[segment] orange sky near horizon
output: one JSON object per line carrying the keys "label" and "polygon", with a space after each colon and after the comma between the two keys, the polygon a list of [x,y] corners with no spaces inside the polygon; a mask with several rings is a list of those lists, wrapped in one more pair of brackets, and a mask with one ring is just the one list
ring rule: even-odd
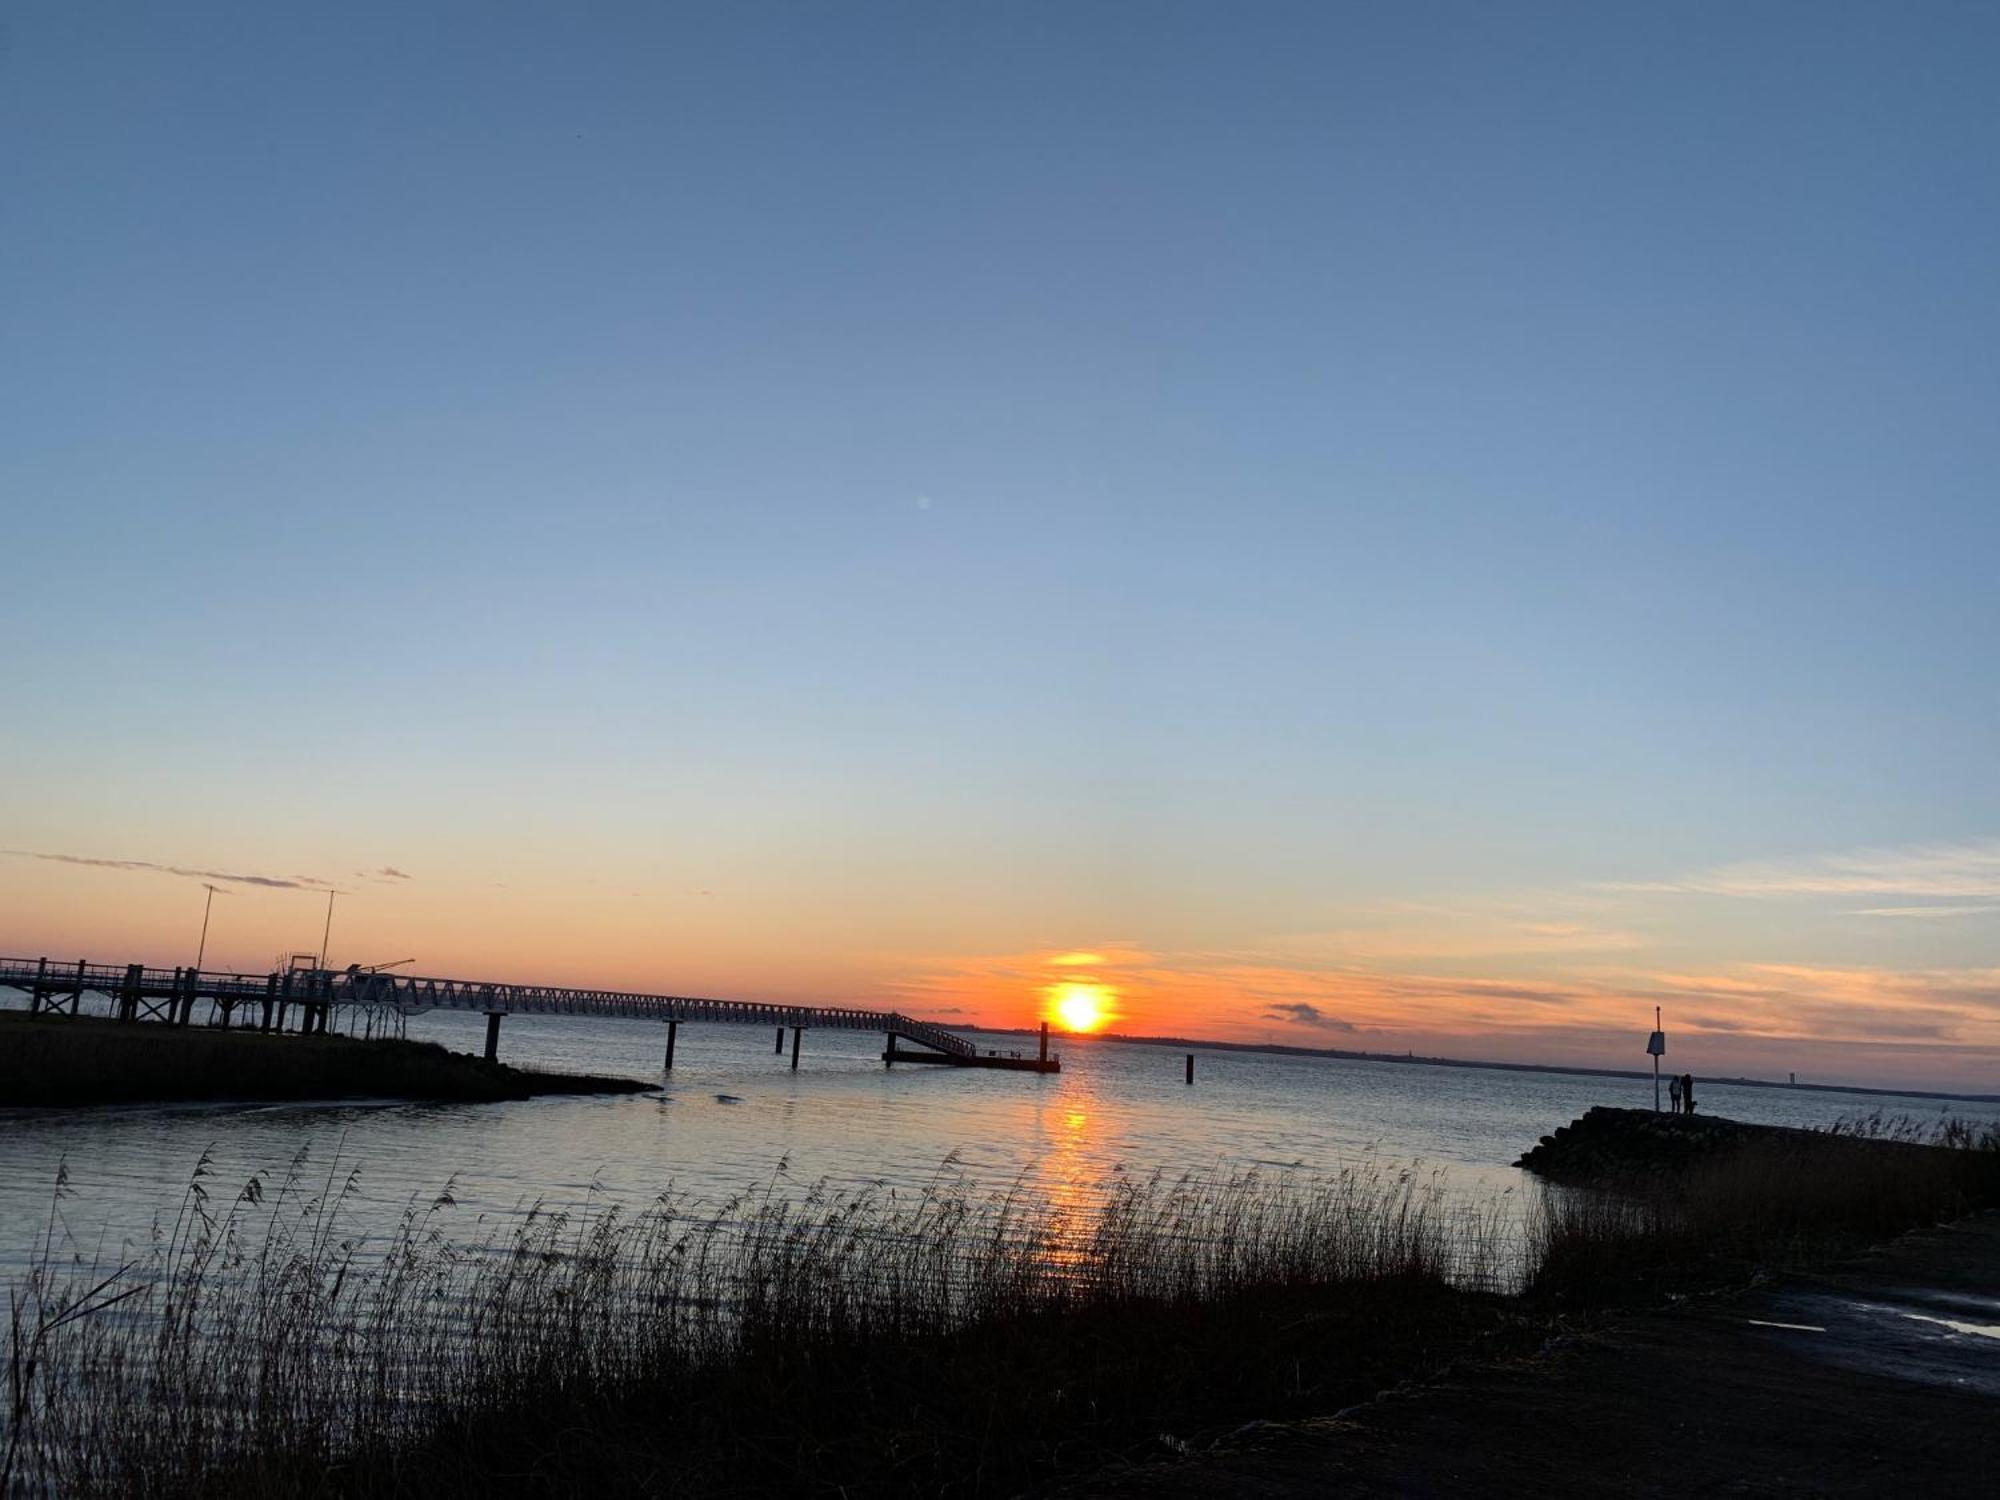
{"label": "orange sky near horizon", "polygon": [[[925,923],[894,933],[835,902],[816,911],[729,892],[609,892],[603,886],[433,879],[381,864],[337,879],[331,955],[336,964],[414,959],[410,971],[802,1003],[861,1004],[994,1028],[1060,1024],[1064,989],[1087,985],[1101,1003],[1104,1029],[1124,1033],[1640,1069],[1654,1005],[1663,1006],[1676,1064],[1697,1071],[1980,1091],[2000,1090],[2000,975],[1977,966],[1933,969],[1747,958],[1705,965],[1670,961],[1610,927],[1557,919],[1503,920],[1491,909],[1379,909],[1343,931],[1230,950],[1164,951],[1124,940],[997,951],[866,944],[870,932],[921,941]],[[204,896],[202,871],[83,863],[11,853],[0,864],[0,952],[170,964],[193,961]],[[261,972],[283,951],[316,951],[326,911],[325,877],[218,872],[205,966]]]}

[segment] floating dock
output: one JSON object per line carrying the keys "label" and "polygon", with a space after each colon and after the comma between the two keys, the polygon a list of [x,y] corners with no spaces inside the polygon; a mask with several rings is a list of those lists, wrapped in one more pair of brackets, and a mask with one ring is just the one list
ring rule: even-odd
{"label": "floating dock", "polygon": [[881,1056],[885,1064],[906,1063],[932,1064],[968,1068],[984,1068],[1052,1074],[1061,1072],[1061,1056],[1042,1056],[995,1052],[978,1052],[971,1054],[948,1053],[925,1050],[910,1050],[899,1048],[892,1042]]}

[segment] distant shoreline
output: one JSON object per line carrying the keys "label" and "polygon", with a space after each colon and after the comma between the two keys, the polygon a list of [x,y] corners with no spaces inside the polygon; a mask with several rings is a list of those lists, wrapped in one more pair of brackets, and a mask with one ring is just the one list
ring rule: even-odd
{"label": "distant shoreline", "polygon": [[[1165,1036],[1139,1036],[1113,1032],[1090,1033],[1087,1040],[1215,1051],[1241,1052],[1442,1067],[1494,1070],[1570,1076],[1606,1077],[1650,1081],[1651,1071],[1540,1063],[1528,1063],[1309,1047],[1277,1043],[1232,1042]],[[1765,1079],[1703,1075],[1703,1083],[1802,1092],[1853,1094],[1874,1097],[1899,1097],[2000,1105],[2000,1095],[1846,1084],[1794,1083]],[[1036,1036],[1032,1029],[960,1025],[951,1029],[1001,1035]]]}

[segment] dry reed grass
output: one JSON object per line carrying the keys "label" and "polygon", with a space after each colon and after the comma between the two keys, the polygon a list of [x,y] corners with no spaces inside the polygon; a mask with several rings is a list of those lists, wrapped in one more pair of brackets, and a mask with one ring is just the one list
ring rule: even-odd
{"label": "dry reed grass", "polygon": [[1236,1177],[1124,1183],[1073,1213],[1019,1192],[985,1197],[947,1171],[923,1193],[760,1190],[707,1214],[667,1195],[637,1213],[595,1200],[576,1212],[537,1209],[471,1245],[451,1238],[451,1189],[409,1208],[386,1242],[365,1246],[341,1228],[359,1176],[336,1168],[309,1185],[303,1154],[276,1184],[257,1177],[218,1204],[209,1160],[198,1163],[179,1213],[133,1263],[104,1268],[65,1261],[52,1234],[13,1300],[6,1473],[18,1484],[88,1495],[456,1493],[522,1484],[555,1494],[648,1481],[665,1490],[805,1489],[823,1474],[852,1493],[1011,1489],[1181,1427],[1364,1392],[1409,1359],[1404,1326],[1487,1328],[1495,1299],[1459,1298],[1446,1283],[1492,1259],[1442,1207],[1435,1177],[1353,1171],[1312,1182]]}
{"label": "dry reed grass", "polygon": [[1641,1194],[1550,1190],[1530,1216],[1525,1297],[1484,1293],[1522,1253],[1502,1215],[1451,1213],[1436,1175],[1351,1171],[1318,1180],[1240,1176],[1123,1182],[1070,1209],[1025,1192],[982,1195],[947,1166],[924,1192],[793,1190],[779,1178],[710,1212],[669,1194],[636,1211],[592,1198],[574,1211],[535,1207],[467,1242],[456,1238],[452,1188],[409,1206],[392,1234],[364,1243],[345,1229],[359,1176],[337,1164],[310,1179],[304,1154],[274,1182],[259,1176],[219,1201],[209,1160],[198,1163],[178,1212],[128,1264],[75,1255],[56,1233],[68,1184],[60,1173],[36,1266],[13,1289],[2,1492],[154,1497],[646,1493],[1013,1494],[1133,1456],[1185,1449],[1248,1419],[1319,1415],[1478,1349],[1530,1347],[1568,1309],[1649,1298],[1664,1288],[1794,1261],[2000,1200],[2000,1139],[1962,1124],[1924,1127],[1878,1116],[1732,1153]]}

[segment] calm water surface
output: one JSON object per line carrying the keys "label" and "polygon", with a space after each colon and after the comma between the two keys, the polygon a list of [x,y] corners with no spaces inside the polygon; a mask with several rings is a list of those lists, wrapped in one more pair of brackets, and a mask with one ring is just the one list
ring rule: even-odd
{"label": "calm water surface", "polygon": [[[1061,1076],[881,1065],[882,1037],[862,1033],[808,1032],[798,1073],[774,1049],[771,1029],[685,1024],[665,1094],[479,1105],[321,1104],[140,1106],[68,1111],[0,1111],[0,1277],[17,1272],[46,1222],[58,1164],[67,1163],[71,1193],[61,1211],[73,1242],[106,1257],[176,1209],[197,1158],[211,1151],[219,1198],[259,1171],[281,1172],[304,1147],[317,1174],[360,1172],[348,1222],[364,1234],[451,1182],[465,1223],[518,1212],[533,1201],[569,1206],[589,1195],[637,1204],[674,1189],[715,1205],[750,1187],[802,1192],[812,1182],[918,1191],[947,1168],[997,1190],[1018,1182],[1069,1199],[1125,1174],[1297,1170],[1332,1173],[1352,1165],[1442,1168],[1455,1201],[1472,1204],[1518,1199],[1522,1175],[1508,1165],[1543,1134],[1595,1104],[1650,1106],[1648,1081],[1220,1052],[1198,1052],[1196,1085],[1182,1083],[1182,1050],[1064,1038]],[[513,1015],[503,1023],[502,1058],[526,1066],[659,1079],[665,1028],[656,1023]],[[2000,1119],[1998,1106],[1703,1084],[1702,1110],[1747,1120],[1808,1126],[1871,1110]],[[439,1012],[411,1020],[409,1035],[473,1053],[483,1045],[482,1016]],[[1023,1046],[1016,1038],[983,1039],[986,1046]]]}

